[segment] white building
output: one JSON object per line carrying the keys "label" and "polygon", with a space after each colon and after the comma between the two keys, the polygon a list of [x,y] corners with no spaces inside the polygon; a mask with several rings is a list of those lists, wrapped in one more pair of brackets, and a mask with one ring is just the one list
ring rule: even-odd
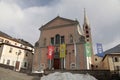
{"label": "white building", "polygon": [[12,66],[14,70],[19,71],[23,69],[26,70],[31,70],[32,68],[32,64],[33,50],[33,46],[27,42],[23,40],[17,39],[15,39],[6,34],[2,32],[0,32],[0,63],[1,65]]}

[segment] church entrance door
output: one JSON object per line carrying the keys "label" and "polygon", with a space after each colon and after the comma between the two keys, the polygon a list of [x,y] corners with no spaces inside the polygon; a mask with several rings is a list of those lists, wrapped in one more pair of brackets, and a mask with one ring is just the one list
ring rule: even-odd
{"label": "church entrance door", "polygon": [[54,59],[54,65],[53,63],[54,69],[60,69],[60,65],[61,67],[60,63],[60,59],[58,58],[56,59]]}

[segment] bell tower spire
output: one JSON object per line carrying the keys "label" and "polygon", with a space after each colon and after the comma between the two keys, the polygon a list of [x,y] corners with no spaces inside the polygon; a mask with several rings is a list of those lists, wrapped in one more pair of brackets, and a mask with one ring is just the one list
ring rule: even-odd
{"label": "bell tower spire", "polygon": [[84,25],[88,25],[86,26],[90,27],[89,19],[88,19],[85,8],[84,9]]}
{"label": "bell tower spire", "polygon": [[86,42],[88,42],[92,43],[91,32],[91,30],[89,20],[87,16],[85,8],[84,9],[84,20],[83,29]]}
{"label": "bell tower spire", "polygon": [[89,20],[87,16],[85,8],[84,9],[84,20],[83,29],[86,43],[85,45],[86,49],[86,57],[87,65],[87,69],[91,69],[91,66],[93,63],[92,59],[93,53],[92,41],[91,30]]}

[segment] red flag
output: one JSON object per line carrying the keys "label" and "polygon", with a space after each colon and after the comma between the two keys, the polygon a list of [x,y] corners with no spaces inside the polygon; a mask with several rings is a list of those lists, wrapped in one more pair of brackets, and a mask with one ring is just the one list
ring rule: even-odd
{"label": "red flag", "polygon": [[48,59],[52,59],[53,57],[54,50],[54,46],[48,46]]}

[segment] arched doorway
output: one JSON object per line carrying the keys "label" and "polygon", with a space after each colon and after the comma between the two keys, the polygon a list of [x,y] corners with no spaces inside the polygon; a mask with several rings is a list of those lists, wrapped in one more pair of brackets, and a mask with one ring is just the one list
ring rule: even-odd
{"label": "arched doorway", "polygon": [[53,65],[54,69],[60,69],[60,65],[61,67],[60,63],[61,63],[59,58],[54,58],[54,64]]}
{"label": "arched doorway", "polygon": [[58,48],[56,48],[56,52],[54,53],[54,57],[53,61],[54,59],[53,64],[53,68],[56,69],[60,69],[61,67],[61,61],[59,56],[59,52]]}

